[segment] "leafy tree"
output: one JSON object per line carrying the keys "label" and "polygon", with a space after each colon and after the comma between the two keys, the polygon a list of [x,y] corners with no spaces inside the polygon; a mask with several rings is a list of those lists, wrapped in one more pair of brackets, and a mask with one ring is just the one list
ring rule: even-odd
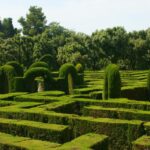
{"label": "leafy tree", "polygon": [[83,59],[81,54],[80,52],[82,48],[82,46],[78,43],[76,42],[72,42],[74,43],[69,43],[63,46],[64,47],[59,47],[58,50],[57,60],[60,65],[64,64],[65,63],[70,63],[68,62],[76,64],[78,62],[82,62],[82,58]]}
{"label": "leafy tree", "polygon": [[29,12],[26,16],[26,18],[21,17],[21,18],[17,21],[21,24],[23,32],[24,35],[28,35],[32,36],[37,35],[41,33],[45,30],[46,26],[46,18],[43,12],[42,13],[42,8],[36,6],[32,6],[29,8]]}
{"label": "leafy tree", "polygon": [[18,32],[16,28],[15,29],[12,23],[12,18],[4,18],[2,22],[0,20],[0,37],[3,38],[8,38],[12,37]]}

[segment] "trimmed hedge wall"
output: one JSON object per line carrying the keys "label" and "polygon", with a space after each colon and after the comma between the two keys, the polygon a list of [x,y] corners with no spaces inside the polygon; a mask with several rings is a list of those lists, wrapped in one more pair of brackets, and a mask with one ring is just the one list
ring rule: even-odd
{"label": "trimmed hedge wall", "polygon": [[148,101],[149,97],[148,99],[148,92],[147,87],[130,87],[132,88],[128,87],[130,88],[125,88],[121,90],[121,97],[127,98],[133,100],[133,99],[136,100],[141,100]]}
{"label": "trimmed hedge wall", "polygon": [[91,116],[95,118],[110,118],[121,119],[132,120],[136,120],[149,121],[150,116],[150,112],[148,111],[137,110],[133,109],[119,108],[109,108],[98,106],[86,106],[88,107],[84,107],[83,112],[82,110],[83,114],[83,115],[87,116]]}
{"label": "trimmed hedge wall", "polygon": [[147,136],[145,135],[139,138],[135,141],[133,142],[133,146],[132,150],[150,150],[150,136]]}
{"label": "trimmed hedge wall", "polygon": [[25,137],[15,136],[8,134],[0,132],[0,149],[3,150],[32,150],[30,149],[35,150],[49,150],[60,146],[60,144],[47,141],[36,140],[29,138]]}
{"label": "trimmed hedge wall", "polygon": [[23,67],[16,61],[11,61],[6,64],[9,65],[13,67],[14,67],[14,68],[16,72],[16,76],[20,77],[23,76]]}
{"label": "trimmed hedge wall", "polygon": [[103,98],[104,99],[115,98],[119,98],[121,94],[121,80],[119,71],[119,67],[118,66],[114,64],[109,64],[111,65],[108,65],[105,71],[104,83]]}
{"label": "trimmed hedge wall", "polygon": [[33,63],[29,68],[29,69],[39,67],[43,67],[49,69],[49,67],[47,63],[40,61]]}
{"label": "trimmed hedge wall", "polygon": [[50,71],[46,68],[42,67],[35,67],[37,68],[32,68],[28,70],[27,71],[24,75],[25,83],[25,90],[29,92],[33,92],[37,91],[37,85],[35,81],[33,80],[37,77],[42,76],[44,79],[45,90],[49,90],[52,89],[53,85],[53,81],[54,82],[51,75]]}
{"label": "trimmed hedge wall", "polygon": [[68,126],[62,125],[53,124],[49,124],[38,122],[23,120],[18,120],[20,121],[13,119],[7,119],[1,118],[0,121],[0,131],[15,135],[28,137],[36,139],[45,140],[61,143],[63,143],[69,141],[71,137],[70,130]]}
{"label": "trimmed hedge wall", "polygon": [[92,133],[88,133],[88,134],[83,135],[77,138],[76,138],[73,140],[64,144],[59,148],[57,149],[60,150],[93,150],[91,149],[96,150],[108,150],[108,137],[104,135],[96,134]]}
{"label": "trimmed hedge wall", "polygon": [[0,93],[8,93],[13,91],[14,89],[14,78],[16,75],[16,73],[14,67],[13,67],[9,65],[5,65],[1,67],[0,70]]}
{"label": "trimmed hedge wall", "polygon": [[19,109],[14,110],[16,109],[11,110],[1,109],[0,112],[0,116],[3,117],[15,118],[19,119],[19,118],[27,120],[41,121],[40,122],[60,124],[69,125],[73,130],[73,137],[75,138],[79,136],[87,133],[92,132],[99,134],[104,134],[108,136],[109,136],[109,150],[119,150],[126,149],[131,150],[132,142],[145,133],[142,121],[133,121],[113,119],[105,118],[99,118],[95,119],[91,117],[82,117],[75,115],[59,113],[51,112],[48,111],[44,112],[40,111],[35,111],[35,108],[34,110],[29,112],[29,111],[24,109],[22,113]]}

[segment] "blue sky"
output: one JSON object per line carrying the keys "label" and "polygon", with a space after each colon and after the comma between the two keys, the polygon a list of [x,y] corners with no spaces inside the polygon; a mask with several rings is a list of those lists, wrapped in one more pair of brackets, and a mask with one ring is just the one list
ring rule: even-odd
{"label": "blue sky", "polygon": [[72,29],[78,32],[83,32],[89,34],[93,33],[97,29],[104,29],[109,27],[120,26],[124,26],[127,31],[139,30],[144,29],[150,27],[150,0],[0,0],[0,18],[2,19],[5,17],[13,17],[13,22],[16,27],[20,27],[17,21],[20,16],[25,16],[28,11],[29,7],[35,5],[42,7],[45,14],[49,23],[54,21],[58,22],[65,27]]}

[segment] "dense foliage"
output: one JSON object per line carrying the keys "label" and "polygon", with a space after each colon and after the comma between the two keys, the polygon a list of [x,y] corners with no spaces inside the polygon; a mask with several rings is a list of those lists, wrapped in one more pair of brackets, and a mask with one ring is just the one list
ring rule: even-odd
{"label": "dense foliage", "polygon": [[[52,86],[52,78],[51,73],[47,68],[43,67],[34,67],[36,68],[31,68],[26,71],[24,75],[25,83],[27,83],[25,86],[26,91],[33,92],[37,91],[37,84],[35,80],[36,77],[40,77],[40,76],[44,78],[45,88],[45,90],[50,90]],[[28,84],[29,83],[31,84]]]}
{"label": "dense foliage", "polygon": [[121,80],[119,71],[119,67],[118,66],[114,64],[109,64],[111,65],[108,65],[105,71],[104,86],[103,93],[103,97],[104,99],[115,98],[119,98],[121,95]]}
{"label": "dense foliage", "polygon": [[87,69],[92,69],[94,70],[103,68],[109,64],[114,63],[119,65],[121,69],[149,69],[150,59],[150,29],[138,31],[128,32],[122,27],[116,27],[110,28],[103,30],[97,30],[91,35],[87,35],[83,33],[77,33],[71,30],[65,28],[56,22],[52,22],[49,24],[46,23],[46,17],[43,12],[42,8],[35,6],[31,6],[26,16],[22,17],[18,20],[22,27],[21,29],[17,29],[13,26],[11,18],[5,18],[0,21],[0,65],[4,65],[7,61],[17,61],[23,65],[26,70],[34,61],[42,60],[51,56],[51,61],[50,59],[51,66],[49,66],[55,70],[58,69],[62,64],[67,63],[71,63],[75,64],[80,63]]}
{"label": "dense foliage", "polygon": [[65,84],[63,85],[66,93],[73,93],[71,92],[74,86],[77,85],[77,78],[78,78],[76,69],[75,68],[72,64],[68,63],[67,63],[63,65],[62,65],[59,71],[59,77],[64,79],[65,80]]}
{"label": "dense foliage", "polygon": [[16,74],[18,77],[21,76],[23,76],[23,68],[18,62],[14,61],[11,61],[6,64],[9,65],[13,67],[14,67]]}
{"label": "dense foliage", "polygon": [[43,67],[48,69],[49,67],[47,63],[40,61],[38,62],[33,63],[30,67],[30,70],[32,68]]}
{"label": "dense foliage", "polygon": [[1,84],[0,89],[0,93],[8,93],[13,91],[14,89],[14,78],[16,75],[16,73],[14,67],[13,67],[9,65],[5,65],[1,67],[0,70],[0,82]]}

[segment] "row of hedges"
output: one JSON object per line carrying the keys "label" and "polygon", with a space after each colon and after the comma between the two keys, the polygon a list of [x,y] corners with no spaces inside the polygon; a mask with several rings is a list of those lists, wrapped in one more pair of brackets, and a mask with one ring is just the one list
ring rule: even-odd
{"label": "row of hedges", "polygon": [[145,133],[142,121],[132,121],[113,119],[103,118],[96,119],[89,117],[81,117],[73,115],[57,113],[53,112],[44,112],[42,113],[34,110],[29,112],[25,109],[24,112],[12,110],[2,110],[1,108],[0,112],[0,116],[7,117],[13,117],[19,119],[19,118],[23,119],[39,121],[60,124],[68,124],[73,130],[73,138],[75,138],[81,135],[91,132],[99,134],[104,134],[108,136],[109,136],[109,149],[111,150],[122,149],[126,149],[131,150],[132,142]]}
{"label": "row of hedges", "polygon": [[95,150],[108,150],[108,137],[104,135],[96,134],[92,133],[88,133],[88,134],[83,135],[71,141],[64,144],[59,148],[57,149],[60,150],[79,150],[83,149],[88,150],[94,149]]}
{"label": "row of hedges", "polygon": [[60,144],[56,143],[38,140],[33,139],[25,137],[14,136],[12,135],[0,132],[0,149],[3,150],[32,150],[30,149],[35,150],[49,150],[60,146]]}
{"label": "row of hedges", "polygon": [[28,137],[36,139],[45,140],[61,143],[63,143],[71,139],[71,133],[68,127],[68,126],[52,124],[47,124],[38,122],[30,121],[20,120],[20,121],[12,119],[1,119],[0,122],[0,131],[15,135]]}
{"label": "row of hedges", "polygon": [[[83,74],[78,74],[76,69],[75,68],[72,64],[64,64],[60,69],[59,74],[59,78],[55,80],[53,78],[49,69],[49,67],[47,63],[43,62],[37,62],[32,64],[29,68],[24,74],[24,76],[22,76],[23,74],[23,69],[18,63],[13,61],[13,62],[6,63],[8,64],[6,65],[1,67],[0,70],[0,82],[1,84],[0,89],[0,93],[6,93],[15,91],[20,92],[26,91],[29,92],[36,92],[37,90],[37,84],[38,84],[35,80],[36,77],[42,77],[44,81],[44,84],[45,90],[49,90],[53,89],[62,90],[66,92],[67,93],[69,93],[70,89],[75,87],[76,85],[83,84]],[[78,69],[78,73],[82,71],[82,66],[79,65]],[[70,79],[68,78],[69,76],[70,78]]]}
{"label": "row of hedges", "polygon": [[91,116],[97,118],[110,118],[121,119],[132,120],[136,120],[149,121],[150,115],[149,111],[145,111],[137,110],[135,112],[135,109],[131,109],[119,108],[108,108],[97,106],[86,106],[88,107],[84,107],[83,111],[82,111],[84,116]]}

